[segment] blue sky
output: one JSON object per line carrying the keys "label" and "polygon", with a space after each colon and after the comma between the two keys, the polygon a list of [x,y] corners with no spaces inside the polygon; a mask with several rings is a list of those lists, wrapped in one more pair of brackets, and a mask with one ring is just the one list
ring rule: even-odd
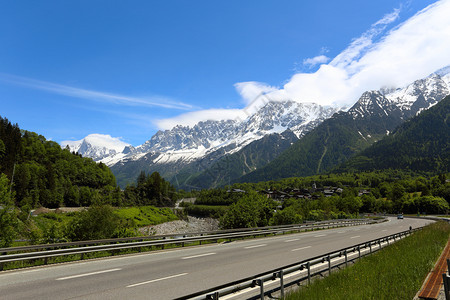
{"label": "blue sky", "polygon": [[328,0],[306,1],[259,1],[24,1],[1,1],[0,10],[0,115],[28,130],[37,132],[54,141],[78,140],[92,133],[108,134],[136,146],[145,142],[159,129],[167,129],[176,124],[190,125],[207,118],[232,118],[242,113],[257,95],[264,93],[276,100],[291,98],[297,101],[316,102],[326,105],[350,105],[364,89],[377,89],[383,86],[400,86],[450,64],[450,52],[449,1],[410,0],[406,1],[332,1]]}

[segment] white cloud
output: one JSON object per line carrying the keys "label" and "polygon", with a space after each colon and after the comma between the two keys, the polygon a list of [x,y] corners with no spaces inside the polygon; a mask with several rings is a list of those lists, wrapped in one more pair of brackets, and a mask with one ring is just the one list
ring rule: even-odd
{"label": "white cloud", "polygon": [[251,81],[249,82],[243,82],[237,83],[234,85],[236,89],[243,99],[247,105],[251,104],[261,96],[274,91],[278,90],[278,88],[270,86],[269,85],[258,82]]}
{"label": "white cloud", "polygon": [[311,68],[319,64],[323,64],[328,62],[329,60],[330,59],[326,56],[324,55],[320,55],[312,58],[308,58],[303,60],[303,64]]}
{"label": "white cloud", "polygon": [[47,91],[53,93],[71,97],[117,104],[123,105],[134,106],[160,107],[164,108],[184,110],[190,110],[194,108],[192,105],[174,101],[166,97],[157,96],[147,97],[133,97],[122,95],[109,93],[78,88],[29,78],[0,73],[0,80],[6,82],[30,88]]}
{"label": "white cloud", "polygon": [[229,110],[206,110],[189,113],[167,120],[159,120],[158,125],[165,129],[170,124],[194,124],[200,120],[234,118],[240,118],[250,111],[256,105],[252,101],[256,98],[259,105],[268,99],[278,101],[290,99],[300,102],[314,102],[322,105],[345,106],[352,105],[364,91],[376,89],[386,86],[402,87],[416,80],[424,77],[441,68],[450,64],[450,0],[441,0],[429,6],[401,24],[387,32],[388,26],[398,19],[401,13],[400,9],[396,9],[376,22],[365,32],[359,37],[353,40],[348,47],[326,64],[325,60],[326,56],[322,55],[305,60],[306,64],[322,63],[318,70],[312,73],[298,73],[292,76],[284,86],[278,89],[264,83],[256,82],[245,82],[234,84],[237,90],[245,101],[247,107],[241,110],[237,109]]}
{"label": "white cloud", "polygon": [[177,125],[191,126],[191,127],[201,121],[214,120],[231,120],[242,121],[253,114],[271,100],[265,95],[278,91],[278,89],[258,82],[243,82],[235,84],[236,91],[237,90],[245,102],[246,107],[242,109],[209,109],[185,113],[172,118],[158,120],[154,123],[161,129],[170,129]]}
{"label": "white cloud", "polygon": [[359,37],[353,40],[351,44],[342,52],[333,59],[330,63],[330,65],[338,67],[343,68],[347,67],[353,63],[365,53],[373,46],[373,40],[379,35],[384,32],[387,26],[399,18],[400,10],[396,8],[393,12],[386,15],[371,26],[370,29],[365,32]]}

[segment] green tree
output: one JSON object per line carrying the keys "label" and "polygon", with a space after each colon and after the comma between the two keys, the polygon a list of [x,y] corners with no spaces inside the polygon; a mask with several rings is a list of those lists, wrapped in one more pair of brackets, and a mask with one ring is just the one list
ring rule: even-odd
{"label": "green tree", "polygon": [[302,216],[296,213],[296,209],[292,206],[290,206],[286,208],[275,213],[270,221],[270,225],[282,225],[297,224],[302,222]]}
{"label": "green tree", "polygon": [[0,138],[0,160],[3,159],[4,155],[5,157],[6,152],[6,148],[4,143]]}
{"label": "green tree", "polygon": [[89,208],[89,209],[79,213],[68,225],[66,235],[71,241],[89,240],[104,239],[113,237],[116,231],[119,227],[120,220],[118,216],[113,213],[113,207],[106,205],[101,206],[96,206]]}
{"label": "green tree", "polygon": [[222,228],[250,228],[254,227],[267,226],[274,213],[275,203],[264,196],[251,191],[241,198],[238,202],[231,205],[226,213],[222,217],[220,220],[220,224]]}
{"label": "green tree", "polygon": [[10,191],[9,186],[9,181],[5,174],[0,174],[0,247],[6,247],[10,246],[13,241],[15,237],[16,233],[15,229],[17,225],[17,218],[16,211],[13,205],[13,197]]}

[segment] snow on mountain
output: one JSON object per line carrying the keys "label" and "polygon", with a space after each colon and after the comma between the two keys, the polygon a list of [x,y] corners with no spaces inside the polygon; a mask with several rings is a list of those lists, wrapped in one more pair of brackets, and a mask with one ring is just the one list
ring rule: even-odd
{"label": "snow on mountain", "polygon": [[263,137],[268,134],[277,133],[290,129],[299,137],[336,112],[338,108],[324,107],[314,103],[300,103],[293,101],[286,101],[282,102],[269,102],[255,113],[244,120],[227,120],[215,121],[211,120],[199,122],[194,127],[178,125],[170,130],[158,131],[150,140],[135,148],[128,148],[128,154],[119,153],[105,158],[101,161],[110,166],[127,159],[138,160],[144,153],[160,153],[153,161],[154,164],[185,161],[189,162],[200,158],[219,149],[227,149],[224,154],[230,154],[238,151],[250,143]]}
{"label": "snow on mountain", "polygon": [[[295,101],[285,101],[269,102],[245,119],[238,119],[215,121],[211,120],[200,122],[193,126],[176,126],[170,130],[159,131],[143,144],[135,148],[109,136],[91,135],[82,140],[70,143],[71,150],[76,151],[123,172],[122,176],[131,176],[130,172],[135,169],[157,170],[172,175],[190,163],[209,164],[225,156],[236,152],[253,142],[258,140],[269,134],[281,133],[289,129],[299,138],[341,109],[334,107],[324,107],[314,103],[299,103]],[[384,120],[386,116],[395,125],[406,119],[435,104],[450,93],[450,68],[440,70],[426,78],[417,81],[403,88],[396,89],[392,88],[365,92],[360,98],[348,111],[355,119],[369,117]]]}
{"label": "snow on mountain", "polygon": [[379,115],[380,116],[387,116],[393,113],[393,111],[398,110],[398,108],[392,101],[387,98],[387,95],[383,95],[383,93],[379,91],[366,91],[362,95],[352,108],[348,112],[355,118],[363,118],[370,115],[371,116]]}
{"label": "snow on mountain", "polygon": [[130,145],[122,141],[118,138],[114,138],[109,135],[97,134],[90,134],[81,140],[75,141],[65,141],[61,142],[61,147],[64,148],[68,145],[71,152],[77,152],[83,156],[93,158],[96,162],[104,158],[123,152],[126,147]]}
{"label": "snow on mountain", "polygon": [[387,115],[398,114],[402,119],[406,119],[415,115],[421,111],[429,108],[437,103],[446,96],[450,94],[450,66],[440,70],[423,79],[417,80],[406,87],[388,91],[385,90],[365,92],[349,111],[355,118],[361,118],[370,115],[384,114]]}

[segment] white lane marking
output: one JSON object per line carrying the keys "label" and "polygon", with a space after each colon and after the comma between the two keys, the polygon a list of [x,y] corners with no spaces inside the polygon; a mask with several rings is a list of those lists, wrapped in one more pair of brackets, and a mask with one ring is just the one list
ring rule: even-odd
{"label": "white lane marking", "polygon": [[345,231],[338,231],[337,233],[341,234],[347,232]]}
{"label": "white lane marking", "polygon": [[134,287],[142,285],[156,282],[160,281],[174,278],[186,275],[189,273],[180,273],[182,274],[178,274],[162,278],[152,280],[144,282],[133,284],[126,286],[128,288]]}
{"label": "white lane marking", "polygon": [[210,252],[212,253],[208,253],[197,255],[185,257],[180,258],[182,259],[189,259],[201,257],[206,256],[213,255],[217,253]]}
{"label": "white lane marking", "polygon": [[121,268],[115,268],[117,269],[112,269],[100,271],[88,273],[81,274],[70,276],[58,278],[55,280],[64,280],[78,278],[83,277],[100,274],[117,271],[121,270]]}
{"label": "white lane marking", "polygon": [[318,235],[313,236],[315,237],[322,237],[327,235],[325,234],[320,234]]}
{"label": "white lane marking", "polygon": [[256,245],[252,246],[244,247],[244,249],[250,249],[260,247],[267,246],[267,244],[259,244],[261,245]]}
{"label": "white lane marking", "polygon": [[44,269],[33,269],[35,270],[30,270],[18,272],[20,274],[32,273],[35,272],[43,270]]}
{"label": "white lane marking", "polygon": [[387,229],[381,231],[384,231],[382,232],[389,231]]}
{"label": "white lane marking", "polygon": [[359,236],[352,236],[354,237],[350,237],[350,239],[357,238],[361,237]]}
{"label": "white lane marking", "polygon": [[307,246],[303,247],[291,250],[292,251],[297,251],[309,248],[311,248],[311,246]]}
{"label": "white lane marking", "polygon": [[300,240],[301,239],[298,238],[294,239],[287,240],[284,242],[291,242]]}

